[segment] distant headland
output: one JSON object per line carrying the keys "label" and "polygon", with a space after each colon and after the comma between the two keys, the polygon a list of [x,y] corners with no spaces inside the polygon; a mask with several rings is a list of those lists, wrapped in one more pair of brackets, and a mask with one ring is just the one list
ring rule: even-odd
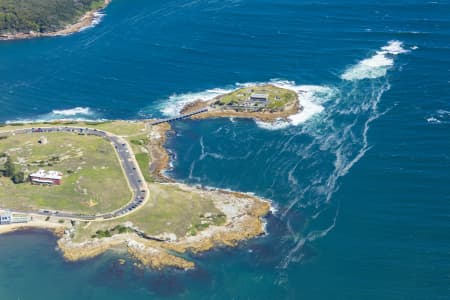
{"label": "distant headland", "polygon": [[17,0],[0,0],[0,40],[11,40],[35,38],[39,37],[62,36],[71,34],[80,31],[89,26],[93,25],[100,16],[99,12],[109,4],[112,0],[85,0],[81,1],[71,0],[61,0],[57,1],[43,0],[30,0],[20,1],[21,5],[17,5]]}

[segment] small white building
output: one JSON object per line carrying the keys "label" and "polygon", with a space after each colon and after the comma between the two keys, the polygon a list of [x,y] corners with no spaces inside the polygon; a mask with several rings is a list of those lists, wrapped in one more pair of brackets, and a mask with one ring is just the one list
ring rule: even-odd
{"label": "small white building", "polygon": [[5,210],[7,211],[0,211],[0,225],[10,224],[25,223],[29,222],[30,221],[30,217],[28,215],[22,214],[13,213],[9,211]]}
{"label": "small white building", "polygon": [[62,173],[55,171],[50,171],[40,170],[36,172],[29,175],[32,184],[54,185],[60,185],[61,183],[62,177]]}
{"label": "small white building", "polygon": [[0,211],[0,225],[5,224],[11,224],[12,214],[11,212],[7,211]]}

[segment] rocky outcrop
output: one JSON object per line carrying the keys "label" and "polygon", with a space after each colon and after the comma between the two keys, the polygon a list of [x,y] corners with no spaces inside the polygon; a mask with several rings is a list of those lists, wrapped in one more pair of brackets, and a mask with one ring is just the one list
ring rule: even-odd
{"label": "rocky outcrop", "polygon": [[[67,261],[73,261],[95,257],[111,249],[120,250],[125,250],[143,265],[157,269],[161,269],[165,267],[173,267],[186,270],[195,267],[195,263],[175,254],[180,253],[191,252],[196,253],[206,251],[218,246],[235,246],[240,242],[264,234],[264,223],[262,218],[270,211],[270,203],[253,196],[240,193],[218,190],[201,190],[181,184],[175,184],[180,188],[191,192],[202,193],[207,197],[214,199],[215,206],[226,215],[227,220],[225,224],[218,226],[213,225],[193,236],[189,235],[168,241],[160,241],[145,239],[134,233],[117,234],[111,237],[90,239],[80,243],[73,242],[70,236],[71,231],[67,230],[62,238],[58,241],[58,245]],[[222,197],[214,197],[215,193],[220,193]],[[165,236],[174,236],[169,233],[164,233]]]}

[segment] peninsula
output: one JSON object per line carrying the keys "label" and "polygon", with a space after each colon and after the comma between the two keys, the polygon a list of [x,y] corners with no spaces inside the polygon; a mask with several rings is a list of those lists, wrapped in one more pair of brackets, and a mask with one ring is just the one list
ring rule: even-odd
{"label": "peninsula", "polygon": [[174,118],[159,120],[92,122],[59,121],[25,124],[20,123],[0,125],[0,234],[27,228],[39,228],[53,231],[59,237],[58,247],[67,260],[72,261],[96,256],[110,249],[126,249],[142,265],[159,269],[167,266],[185,269],[194,268],[194,262],[189,258],[189,254],[208,250],[219,245],[233,246],[242,241],[264,234],[264,216],[268,214],[271,207],[270,201],[248,194],[223,190],[202,188],[178,183],[164,174],[169,165],[169,156],[164,146],[171,122],[185,118],[227,117],[233,116],[269,119],[285,117],[298,111],[300,106],[296,93],[269,85],[261,85],[238,90],[208,102],[199,102],[185,109],[184,114]]}
{"label": "peninsula", "polygon": [[61,36],[77,32],[92,25],[99,16],[99,11],[107,6],[112,0],[58,0],[54,1],[48,0],[0,0],[0,40],[10,40],[34,38],[38,37]]}

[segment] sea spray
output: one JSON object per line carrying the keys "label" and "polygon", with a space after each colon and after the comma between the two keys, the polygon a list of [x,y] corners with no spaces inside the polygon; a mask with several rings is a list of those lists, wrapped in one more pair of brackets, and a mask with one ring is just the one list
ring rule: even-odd
{"label": "sea spray", "polygon": [[394,58],[396,55],[409,52],[410,51],[403,48],[403,43],[399,41],[391,41],[385,46],[381,47],[374,55],[369,58],[362,60],[355,65],[350,67],[341,75],[341,79],[350,81],[366,79],[373,79],[385,76],[387,72],[394,64]]}

